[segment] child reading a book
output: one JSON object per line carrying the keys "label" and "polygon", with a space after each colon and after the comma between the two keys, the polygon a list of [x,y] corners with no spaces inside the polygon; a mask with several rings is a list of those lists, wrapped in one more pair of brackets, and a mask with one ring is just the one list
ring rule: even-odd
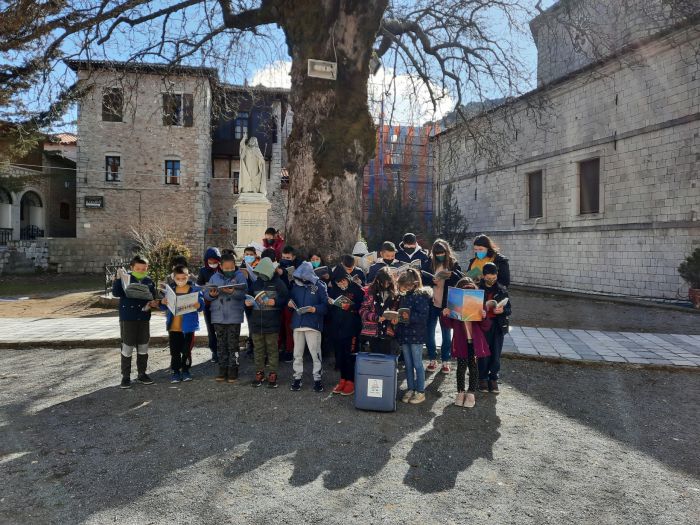
{"label": "child reading a book", "polygon": [[247,287],[246,279],[242,272],[236,269],[236,263],[234,255],[228,253],[221,256],[221,272],[213,274],[204,291],[204,296],[210,303],[212,324],[216,333],[219,355],[219,371],[215,381],[233,383],[238,379],[239,365],[239,344],[241,323],[243,322],[244,308],[244,303]]}
{"label": "child reading a book", "polygon": [[199,313],[204,307],[204,301],[201,295],[201,289],[191,284],[189,279],[190,275],[188,269],[182,265],[178,265],[173,270],[174,293],[178,296],[194,293],[199,295],[197,309],[180,315],[175,315],[168,307],[168,300],[164,297],[160,302],[160,309],[166,311],[166,328],[168,332],[172,374],[170,382],[175,383],[191,381],[190,369],[192,361],[191,355],[192,343],[195,332],[199,330]]}
{"label": "child reading a book", "polygon": [[[283,308],[278,343],[278,347],[281,351],[280,359],[289,364],[293,361],[293,352],[294,348],[293,333],[291,327],[292,311],[287,308]],[[291,291],[292,283],[293,285],[292,272],[301,264],[301,260],[296,257],[296,250],[290,245],[283,247],[280,261],[276,272]]]}
{"label": "child reading a book", "polygon": [[314,272],[311,263],[304,262],[293,272],[293,283],[290,295],[289,308],[293,311],[291,325],[293,331],[294,347],[294,360],[293,365],[294,379],[290,389],[294,391],[301,391],[303,371],[303,359],[305,348],[308,344],[313,363],[314,392],[323,392],[322,380],[321,334],[323,327],[323,319],[327,312],[328,306],[327,302],[328,298],[326,286]]}
{"label": "child reading a book", "polygon": [[382,245],[380,251],[380,259],[369,267],[367,278],[367,282],[372,283],[376,277],[379,270],[384,267],[397,268],[401,266],[400,262],[396,260],[396,247],[393,242],[385,241]]}
{"label": "child reading a book", "polygon": [[[220,272],[221,253],[218,247],[208,247],[204,255],[204,266],[200,268],[196,282],[199,287],[204,286],[211,278],[214,274]],[[218,359],[216,334],[211,321],[211,311],[209,301],[205,301],[204,316],[208,337],[208,343],[211,353],[211,362],[217,363]]]}
{"label": "child reading a book", "polygon": [[[481,321],[462,321],[449,317],[450,310],[445,308],[443,312],[443,322],[454,330],[454,336],[452,342],[452,357],[457,358],[457,395],[455,401],[456,406],[471,408],[475,406],[475,393],[479,376],[477,359],[484,358],[489,355],[489,349],[486,339],[485,333],[489,328],[491,321],[486,317]],[[456,283],[456,288],[467,289],[477,289],[476,285],[470,277],[465,277]],[[469,372],[469,387],[465,389],[465,383],[467,368]]]}
{"label": "child reading a book", "polygon": [[494,263],[488,263],[483,266],[483,277],[478,288],[485,291],[486,309],[486,317],[492,321],[489,329],[486,333],[486,339],[491,352],[489,356],[479,359],[479,390],[499,393],[498,380],[500,369],[500,358],[505,335],[509,329],[509,318],[511,314],[511,306],[507,288],[498,281],[498,266]]}
{"label": "child reading a book", "polygon": [[334,286],[328,290],[329,300],[329,323],[323,337],[328,339],[335,355],[336,365],[340,372],[340,381],[333,390],[333,394],[348,396],[354,394],[354,383],[355,355],[361,324],[359,313],[364,297],[364,292],[360,286],[353,281],[342,265],[338,265],[334,270],[332,279]]}
{"label": "child reading a book", "polygon": [[427,367],[428,372],[434,372],[437,368],[437,349],[435,337],[435,331],[439,321],[442,335],[441,356],[442,365],[441,369],[442,373],[450,373],[451,333],[449,326],[444,323],[440,314],[446,306],[448,287],[455,285],[463,275],[450,246],[448,242],[442,239],[437,239],[433,244],[430,255],[430,259],[427,265],[427,273],[432,274],[433,304],[427,324],[427,332],[426,345],[428,352],[429,363]]}
{"label": "child reading a book", "polygon": [[364,271],[360,267],[355,264],[355,256],[348,254],[342,256],[340,265],[356,284],[363,287],[366,283],[366,276]]}
{"label": "child reading a book", "polygon": [[396,285],[388,267],[382,267],[378,271],[374,280],[366,290],[366,295],[360,310],[360,314],[362,321],[362,328],[361,335],[364,341],[368,342],[372,353],[394,354],[395,346],[395,328],[399,318],[389,319],[383,315],[385,311],[398,311],[400,299]]}
{"label": "child reading a book", "polygon": [[405,403],[418,404],[425,401],[425,371],[423,365],[423,345],[426,339],[426,329],[430,308],[432,304],[432,289],[428,287],[423,287],[420,274],[416,269],[410,268],[398,278],[398,287],[401,294],[400,305],[400,311],[402,315],[396,329],[396,338],[403,354],[406,370],[407,390],[401,400]]}
{"label": "child reading a book", "polygon": [[150,337],[150,321],[151,315],[150,308],[157,308],[159,303],[155,300],[156,294],[155,284],[148,276],[148,260],[144,257],[137,255],[132,258],[130,266],[131,271],[127,274],[120,268],[113,283],[112,290],[112,295],[119,298],[119,317],[121,340],[121,370],[122,378],[120,388],[127,389],[131,387],[130,376],[131,372],[133,349],[137,350],[137,381],[143,384],[153,384],[152,379],[146,374],[148,358],[148,345]]}
{"label": "child reading a book", "polygon": [[256,373],[252,385],[256,387],[261,387],[265,380],[265,370],[267,361],[268,374],[267,378],[268,388],[278,388],[277,377],[279,364],[278,339],[281,317],[280,311],[287,302],[289,290],[275,271],[277,265],[270,259],[266,257],[261,259],[254,270],[256,281],[248,281],[249,295],[245,302],[249,323],[249,330],[253,341],[254,355]]}

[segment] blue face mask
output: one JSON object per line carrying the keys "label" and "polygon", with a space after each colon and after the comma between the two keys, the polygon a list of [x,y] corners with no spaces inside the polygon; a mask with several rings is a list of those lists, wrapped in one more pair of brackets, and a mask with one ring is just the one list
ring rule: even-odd
{"label": "blue face mask", "polygon": [[482,260],[487,257],[487,252],[475,252],[476,257],[481,260]]}
{"label": "blue face mask", "polygon": [[320,261],[311,261],[311,264],[313,268],[317,268],[320,267]]}
{"label": "blue face mask", "polygon": [[244,261],[249,264],[251,264],[255,261],[256,257],[251,255],[248,255],[244,256]]}

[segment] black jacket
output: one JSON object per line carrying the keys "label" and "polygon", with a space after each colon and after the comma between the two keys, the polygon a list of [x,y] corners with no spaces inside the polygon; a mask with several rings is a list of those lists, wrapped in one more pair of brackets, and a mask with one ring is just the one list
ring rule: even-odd
{"label": "black jacket", "polygon": [[512,312],[511,305],[511,301],[508,293],[507,288],[498,282],[489,288],[483,280],[479,283],[479,289],[484,290],[485,294],[485,300],[494,300],[499,302],[506,298],[509,298],[508,302],[504,307],[504,312],[496,316],[494,320],[501,329],[504,334],[508,332],[509,322],[509,318]]}
{"label": "black jacket", "polygon": [[[498,282],[506,287],[510,286],[510,280],[511,282],[509,267],[509,262],[507,258],[501,254],[497,252],[494,262],[498,269]],[[470,270],[475,259],[475,258],[470,259],[467,271]]]}
{"label": "black jacket", "polygon": [[[114,279],[112,289],[112,295],[119,298],[119,319],[122,321],[149,321],[151,317],[150,309],[146,311],[142,309],[147,305],[149,301],[141,299],[127,298],[122,283],[120,279]],[[130,274],[130,283],[138,283],[146,285],[155,299],[156,293],[155,283],[147,276],[140,281]]]}
{"label": "black jacket", "polygon": [[249,288],[248,289],[250,295],[254,296],[264,290],[274,292],[275,296],[275,306],[269,307],[264,305],[260,310],[246,307],[246,312],[249,324],[251,334],[262,334],[276,333],[279,331],[281,322],[281,309],[287,306],[289,295],[289,291],[287,287],[279,276],[275,274],[271,280],[266,281],[259,277],[255,282],[248,281]]}
{"label": "black jacket", "polygon": [[424,266],[429,260],[428,252],[419,245],[416,246],[416,250],[410,255],[405,251],[403,242],[400,242],[399,249],[396,254],[396,259],[404,263],[409,263],[415,260],[419,260]]}
{"label": "black jacket", "polygon": [[348,287],[344,292],[336,284],[332,287],[328,288],[328,293],[329,299],[336,299],[342,295],[352,300],[352,304],[347,311],[333,305],[329,305],[329,319],[330,335],[332,339],[345,339],[358,336],[362,326],[359,311],[365,296],[363,289],[354,282],[350,282]]}
{"label": "black jacket", "polygon": [[386,266],[396,268],[400,267],[404,264],[395,259],[390,265],[386,263],[381,259],[380,259],[372,265],[369,269],[367,277],[367,283],[372,283],[376,277],[377,274],[380,269]]}

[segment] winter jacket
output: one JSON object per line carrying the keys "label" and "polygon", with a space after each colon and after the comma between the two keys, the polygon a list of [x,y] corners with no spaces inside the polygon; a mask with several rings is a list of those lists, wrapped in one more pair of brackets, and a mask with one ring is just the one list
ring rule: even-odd
{"label": "winter jacket", "polygon": [[354,267],[351,273],[351,277],[358,277],[363,285],[361,286],[365,286],[367,281],[365,272],[360,268],[358,267]]}
{"label": "winter jacket", "polygon": [[271,243],[268,243],[267,239],[263,238],[262,243],[264,249],[271,248],[275,251],[276,258],[278,261],[281,259],[282,251],[285,245],[284,239],[281,235],[277,234],[273,239]]}
{"label": "winter jacket", "polygon": [[385,300],[379,295],[376,296],[370,292],[368,287],[365,291],[365,298],[360,309],[360,314],[362,321],[362,328],[361,335],[367,337],[372,337],[387,338],[395,336],[395,327],[390,321],[386,320],[380,324],[379,319],[385,310],[397,310],[400,303],[400,296],[396,295]]}
{"label": "winter jacket", "polygon": [[[506,287],[510,286],[510,280],[511,282],[509,267],[509,262],[507,258],[501,254],[497,253],[493,261],[496,265],[498,269],[498,283],[499,283]],[[468,271],[472,268],[473,263],[476,258],[474,257],[469,260]]]}
{"label": "winter jacket", "polygon": [[[120,321],[149,321],[151,317],[150,308],[147,312],[142,309],[147,305],[149,301],[140,299],[134,299],[126,297],[122,283],[120,279],[115,279],[112,288],[112,295],[119,298],[119,317]],[[154,282],[147,276],[140,280],[136,279],[133,275],[130,275],[130,283],[138,283],[146,285],[149,289],[154,298],[156,298],[156,291]]]}
{"label": "winter jacket", "polygon": [[254,309],[251,307],[246,307],[246,311],[249,323],[250,333],[266,334],[279,332],[281,321],[281,311],[287,304],[289,296],[289,289],[275,271],[275,267],[271,264],[268,266],[267,262],[264,258],[262,264],[259,264],[254,270],[258,278],[253,282],[249,280],[249,294],[253,297],[262,291],[270,292],[274,296],[275,306],[259,305],[260,309]]}
{"label": "winter jacket", "polygon": [[[445,281],[442,299],[441,309],[445,309],[447,302],[448,287],[455,287],[458,281],[464,277],[464,275],[459,264],[455,263],[453,268],[451,277]],[[435,288],[436,286],[433,281],[435,275],[431,272],[432,268],[429,264],[427,265],[428,271],[421,271],[423,282],[423,284],[431,286]]]}
{"label": "winter jacket", "polygon": [[422,344],[426,342],[428,316],[432,302],[432,289],[428,287],[424,287],[408,293],[401,297],[399,308],[410,308],[409,324],[399,323],[396,327],[396,339],[399,344]]}
{"label": "winter jacket", "polygon": [[[440,322],[445,326],[453,329],[452,346],[451,354],[453,358],[468,359],[468,337],[465,324],[466,322],[451,318],[446,317],[442,317]],[[480,322],[471,322],[472,339],[474,347],[475,356],[479,358],[491,355],[485,335],[491,325],[490,319],[485,319]]]}
{"label": "winter jacket", "polygon": [[415,251],[410,254],[405,250],[403,241],[399,245],[399,249],[396,254],[396,260],[400,261],[404,263],[409,263],[415,260],[421,261],[421,264],[424,265],[429,261],[429,258],[427,250],[424,250],[421,246],[417,244]]}
{"label": "winter jacket", "polygon": [[[182,333],[193,333],[199,330],[199,313],[197,312],[204,310],[204,300],[200,288],[189,283],[190,287],[189,291],[184,293],[176,293],[176,295],[183,295],[190,293],[199,292],[199,309],[195,312],[190,312],[182,315]],[[174,317],[172,313],[165,304],[161,304],[160,309],[166,312],[166,330],[170,330]]]}
{"label": "winter jacket", "polygon": [[[243,322],[244,304],[246,289],[239,290],[235,290],[230,294],[225,293],[219,289],[217,297],[212,297],[209,288],[204,293],[204,298],[210,301],[211,321],[214,324],[240,324]],[[246,278],[239,269],[232,278],[226,278],[222,272],[215,273],[211,278],[208,284],[219,286],[238,284],[247,284]]]}
{"label": "winter jacket", "polygon": [[[220,271],[220,267],[213,269],[208,266],[207,259],[215,259],[221,262],[221,254],[219,249],[215,247],[208,247],[204,254],[204,265],[199,270],[196,282],[197,286],[203,286],[208,283],[212,276]],[[209,310],[209,301],[205,300],[205,310]]]}
{"label": "winter jacket", "polygon": [[370,266],[367,277],[367,283],[372,283],[376,277],[377,274],[380,269],[386,266],[396,268],[400,267],[404,264],[395,259],[391,264],[388,264],[381,259],[380,259]]}
{"label": "winter jacket", "polygon": [[362,324],[359,312],[364,299],[364,290],[354,282],[350,282],[347,289],[343,291],[336,284],[328,290],[329,299],[334,300],[341,296],[345,296],[353,302],[349,305],[346,309],[333,305],[329,305],[330,330],[330,337],[337,339],[344,339],[358,336],[361,330]]}
{"label": "winter jacket", "polygon": [[[295,280],[292,286],[290,297],[299,309],[305,306],[313,306],[317,310],[313,313],[299,314],[295,311],[293,313],[291,323],[292,330],[300,328],[311,328],[320,332],[323,330],[324,317],[328,310],[328,297],[326,285],[315,275],[312,265],[308,262],[304,262],[294,271],[293,276]],[[306,282],[306,284],[301,285],[296,282],[296,278]]]}
{"label": "winter jacket", "polygon": [[292,284],[292,280],[288,278],[288,274],[286,270],[289,267],[299,268],[303,261],[296,257],[293,261],[281,260],[279,263],[279,268],[283,269],[284,271],[280,277],[287,287],[291,290]]}
{"label": "winter jacket", "polygon": [[509,318],[512,312],[510,298],[506,287],[497,281],[493,287],[488,287],[483,280],[479,283],[479,288],[485,291],[485,301],[492,300],[499,302],[506,298],[509,298],[508,303],[504,306],[504,310],[502,314],[499,314],[492,318],[493,322],[497,323],[503,334],[508,333],[509,325]]}

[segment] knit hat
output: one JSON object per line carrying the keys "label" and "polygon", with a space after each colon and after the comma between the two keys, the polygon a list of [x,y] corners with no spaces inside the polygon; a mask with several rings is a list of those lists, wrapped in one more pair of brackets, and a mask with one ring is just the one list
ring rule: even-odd
{"label": "knit hat", "polygon": [[417,243],[417,239],[415,234],[411,233],[406,233],[403,237],[402,243],[412,245]]}
{"label": "knit hat", "polygon": [[362,256],[368,253],[368,249],[366,243],[362,241],[358,241],[353,248],[352,253],[353,255]]}
{"label": "knit hat", "polygon": [[485,275],[490,274],[488,275],[498,274],[498,269],[497,265],[492,262],[485,263],[482,269],[482,274]]}

